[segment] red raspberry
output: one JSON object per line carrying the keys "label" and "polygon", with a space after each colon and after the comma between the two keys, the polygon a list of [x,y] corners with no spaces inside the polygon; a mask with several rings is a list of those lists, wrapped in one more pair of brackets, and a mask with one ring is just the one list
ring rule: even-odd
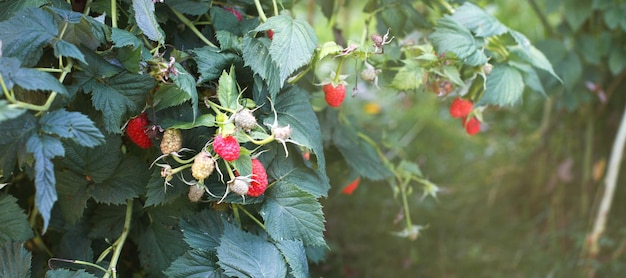
{"label": "red raspberry", "polygon": [[480,121],[475,117],[473,117],[468,120],[466,119],[468,118],[463,118],[463,125],[468,135],[472,135],[476,134],[480,132]]}
{"label": "red raspberry", "polygon": [[152,146],[152,142],[146,133],[146,131],[149,121],[146,113],[142,113],[142,114],[134,118],[129,121],[126,127],[126,133],[130,140],[140,147],[144,149],[150,148]]}
{"label": "red raspberry", "polygon": [[250,187],[246,195],[253,197],[257,197],[263,194],[267,188],[268,182],[266,170],[261,162],[257,159],[252,159],[252,180],[250,183]]}
{"label": "red raspberry", "polygon": [[231,7],[224,7],[225,11],[226,10],[232,14],[236,17],[238,21],[240,21],[242,20],[242,16],[240,12],[237,10]]}
{"label": "red raspberry", "polygon": [[471,101],[462,99],[463,98],[456,98],[452,103],[449,110],[451,116],[455,118],[460,118],[465,117],[471,112],[473,108],[473,104]]}
{"label": "red raspberry", "polygon": [[324,92],[325,96],[325,99],[327,103],[330,107],[339,107],[342,103],[345,98],[346,93],[346,89],[344,85],[343,84],[339,84],[335,87],[332,83],[327,83],[329,84],[325,84],[322,88]]}
{"label": "red raspberry", "polygon": [[343,188],[342,193],[348,195],[352,194],[356,189],[358,186],[360,182],[360,177],[358,177],[345,187]]}
{"label": "red raspberry", "polygon": [[213,150],[221,157],[225,160],[231,162],[239,158],[240,152],[240,147],[238,142],[236,138],[230,135],[224,137],[220,134],[215,136],[213,144]]}
{"label": "red raspberry", "polygon": [[268,29],[267,34],[270,40],[273,40],[274,31],[273,30],[269,30]]}

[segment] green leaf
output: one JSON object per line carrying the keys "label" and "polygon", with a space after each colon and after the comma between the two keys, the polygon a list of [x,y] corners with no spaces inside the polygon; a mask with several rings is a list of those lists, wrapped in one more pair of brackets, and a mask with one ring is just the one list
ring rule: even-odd
{"label": "green leaf", "polygon": [[79,62],[82,71],[77,72],[76,77],[78,83],[82,86],[86,85],[93,86],[88,82],[96,80],[100,80],[112,77],[117,74],[121,73],[124,69],[113,64],[103,58],[90,49],[83,47],[79,47],[85,56],[86,63]]}
{"label": "green leaf", "polygon": [[[166,123],[170,124],[168,128],[185,129],[192,129],[194,128],[203,126],[208,127],[212,127],[217,126],[215,122],[215,116],[212,114],[202,114],[194,121],[196,122],[180,121],[169,121]],[[164,124],[161,125],[164,126]]]}
{"label": "green leaf", "polygon": [[469,2],[465,2],[464,4],[457,8],[452,16],[453,19],[470,29],[473,32],[479,37],[489,37],[503,34],[507,32],[508,28],[499,21],[496,18],[479,7]]}
{"label": "green leaf", "polygon": [[218,30],[220,31],[217,31],[215,36],[219,43],[220,49],[223,51],[232,51],[238,53],[242,53],[240,38],[236,35],[228,31]]}
{"label": "green leaf", "polygon": [[260,211],[261,216],[264,218],[266,227],[270,236],[275,240],[300,240],[306,245],[325,245],[324,237],[323,233],[324,229],[324,219],[321,206],[314,196],[301,190],[294,184],[290,182],[278,181],[266,192],[265,202]]}
{"label": "green leaf", "polygon": [[298,19],[294,19],[285,15],[279,15],[268,18],[268,20],[252,31],[262,31],[273,30],[274,34],[270,47],[270,54],[280,71],[280,83],[283,83],[289,76],[299,68],[309,63],[317,46],[318,41],[314,31],[306,22]]}
{"label": "green leaf", "polygon": [[385,165],[372,145],[358,135],[358,131],[351,127],[344,125],[342,125],[335,129],[332,138],[334,144],[342,155],[349,166],[361,176],[373,180],[382,180],[392,176],[391,172]]}
{"label": "green leaf", "polygon": [[568,23],[574,32],[578,31],[582,25],[591,15],[593,10],[591,1],[564,0],[563,5],[564,11],[562,12],[565,17],[566,22]]}
{"label": "green leaf", "polygon": [[65,157],[63,160],[63,165],[77,173],[88,177],[96,183],[101,183],[113,176],[122,158],[120,149],[121,143],[121,137],[114,135],[108,135],[104,144],[91,148],[85,147],[73,142],[67,142],[65,145]]}
{"label": "green leaf", "polygon": [[265,238],[245,232],[230,223],[225,223],[223,236],[220,239],[221,244],[217,249],[217,255],[219,259],[218,264],[224,271],[224,275],[239,277],[286,277],[287,271],[287,267],[283,258],[276,246],[266,240]]}
{"label": "green leaf", "polygon": [[123,159],[114,172],[112,176],[101,183],[91,185],[88,191],[95,201],[99,203],[118,205],[126,203],[129,200],[138,197],[143,191],[146,186],[146,182],[149,178],[148,165],[133,157]]}
{"label": "green leaf", "polygon": [[191,50],[192,56],[196,62],[198,69],[198,73],[200,73],[200,79],[197,83],[218,79],[223,71],[241,59],[238,55],[231,53],[219,53],[220,50],[209,46]]}
{"label": "green leaf", "polygon": [[530,46],[530,55],[527,57],[522,56],[522,58],[524,58],[533,66],[548,72],[549,73],[558,80],[562,82],[560,78],[555,72],[550,62],[542,52],[533,46]]}
{"label": "green leaf", "polygon": [[269,48],[270,48],[271,41],[266,38],[255,38],[251,36],[245,36],[243,44],[243,58],[246,66],[250,67],[254,73],[261,77],[266,83],[271,95],[276,95],[282,86],[282,83],[280,77],[280,70],[277,65],[272,59]]}
{"label": "green leaf", "polygon": [[0,22],[8,19],[16,13],[22,10],[29,8],[36,8],[48,3],[48,0],[29,0],[13,1],[7,0],[9,1],[0,1],[0,11],[4,11],[0,15]]}
{"label": "green leaf", "polygon": [[24,244],[9,242],[0,245],[0,277],[31,277],[31,268],[32,254],[22,246]]}
{"label": "green leaf", "polygon": [[[275,153],[275,157],[267,167],[266,166],[268,175],[282,181],[291,183],[296,185],[299,189],[311,194],[317,198],[322,197],[326,197],[330,186],[326,181],[325,183],[314,170],[305,165],[303,159],[296,155],[290,155],[289,157],[285,157],[281,147],[278,152]],[[291,152],[297,152],[296,147],[289,148]]]}
{"label": "green leaf", "polygon": [[286,240],[282,241],[277,241],[276,244],[279,250],[280,250],[288,264],[290,269],[290,274],[294,277],[309,277],[309,271],[307,257],[302,241]]}
{"label": "green leaf", "polygon": [[616,76],[617,75],[623,70],[626,65],[626,53],[623,48],[616,47],[611,50],[608,63],[609,68],[612,74]]}
{"label": "green leaf", "polygon": [[180,278],[212,278],[225,277],[222,271],[217,264],[217,258],[215,253],[204,250],[188,250],[185,254],[174,261],[169,268],[165,272],[166,277]]}
{"label": "green leaf", "polygon": [[181,218],[180,223],[180,227],[183,232],[184,240],[189,246],[196,250],[213,251],[220,245],[220,237],[223,233],[224,229],[222,220],[225,216],[221,213],[210,209],[206,209],[190,217]]}
{"label": "green leaf", "polygon": [[423,83],[424,78],[425,70],[417,61],[411,60],[404,61],[405,65],[398,70],[391,84],[392,87],[402,91],[418,89]]}
{"label": "green leaf", "polygon": [[471,66],[477,66],[485,64],[487,62],[487,58],[482,50],[479,49],[483,46],[479,43],[478,43],[467,28],[461,25],[450,16],[445,16],[439,20],[434,32],[429,37],[436,49],[438,53],[452,52],[465,63]]}
{"label": "green leaf", "polygon": [[[118,238],[122,231],[124,224],[127,205],[113,206],[99,204],[93,209],[93,213],[89,219],[90,230],[89,235],[90,238]],[[140,209],[139,205],[134,201],[133,214],[133,220],[137,216],[134,210]]]}
{"label": "green leaf", "polygon": [[10,177],[18,158],[23,159],[26,155],[26,142],[37,130],[37,120],[31,113],[23,113],[22,115],[12,120],[0,122],[0,143],[0,169],[3,173],[3,177]]}
{"label": "green leaf", "polygon": [[191,96],[177,86],[169,84],[163,84],[155,93],[153,97],[155,102],[154,108],[157,111],[170,107],[179,105],[191,99]]}
{"label": "green leaf", "polygon": [[0,22],[0,34],[2,34],[2,51],[3,57],[14,57],[20,60],[22,65],[27,67],[36,65],[43,53],[43,46],[55,38],[58,32],[57,25],[54,20],[52,15],[37,8],[28,8],[18,12],[8,20]]}
{"label": "green leaf", "polygon": [[18,106],[11,104],[8,101],[4,100],[0,100],[0,123],[1,123],[8,120],[14,119],[20,116],[25,112],[27,111],[26,109],[18,107]]}
{"label": "green leaf", "polygon": [[380,13],[380,17],[384,23],[384,25],[395,31],[400,31],[405,29],[407,18],[403,11],[404,6],[398,5],[399,1],[395,3],[396,5],[389,5],[384,8]]}
{"label": "green leaf", "polygon": [[4,194],[0,194],[0,211],[3,211],[0,215],[0,233],[0,246],[11,241],[26,241],[32,238],[33,234],[27,219],[27,216],[17,203],[17,199],[10,195]]}
{"label": "green leaf", "polygon": [[6,86],[10,90],[15,84],[27,90],[36,90],[55,91],[62,95],[67,96],[69,95],[66,89],[59,81],[59,80],[49,73],[29,68],[24,68],[20,67],[20,62],[16,58],[0,57],[0,73]]}
{"label": "green leaf", "polygon": [[112,28],[111,39],[114,44],[116,48],[120,48],[128,46],[132,46],[133,49],[141,47],[143,44],[139,38],[132,33],[118,28]]}
{"label": "green leaf", "polygon": [[41,130],[47,133],[55,134],[62,138],[69,138],[71,139],[80,145],[88,147],[93,147],[98,145],[104,143],[104,136],[91,120],[85,115],[79,112],[69,112],[63,109],[60,109],[46,114],[40,118],[40,122]]}
{"label": "green leaf", "polygon": [[484,94],[478,102],[477,105],[495,105],[500,106],[513,105],[517,103],[521,97],[524,89],[524,84],[522,74],[515,68],[505,64],[495,64],[491,73],[487,77],[485,90]]}
{"label": "green leaf", "polygon": [[174,83],[179,89],[187,94],[192,101],[192,105],[193,117],[195,119],[198,113],[198,95],[197,91],[196,84],[194,77],[185,70],[179,63],[175,63],[175,68],[178,74],[170,74],[170,78],[174,81]]}
{"label": "green leaf", "polygon": [[539,93],[545,97],[548,97],[543,87],[543,85],[538,75],[534,69],[530,65],[518,63],[511,61],[510,60],[509,64],[522,72],[523,80],[524,84],[534,91]]}
{"label": "green leaf", "polygon": [[583,73],[583,65],[578,55],[574,52],[569,52],[565,58],[555,65],[557,72],[562,76],[563,80],[563,84],[567,90],[571,90],[575,87]]}
{"label": "green leaf", "polygon": [[46,278],[96,278],[98,277],[81,269],[76,271],[72,270],[64,269],[54,269],[56,270],[51,270],[46,272]]}
{"label": "green leaf", "polygon": [[[69,24],[65,30],[63,37],[61,39],[76,46],[83,46],[89,49],[94,50],[100,46],[101,44],[108,43],[107,38],[110,34],[110,27],[107,26],[97,21],[92,17],[85,16],[81,13],[71,12],[74,16],[80,16],[80,22]],[[66,21],[62,22],[59,22],[59,26],[64,26]]]}
{"label": "green leaf", "polygon": [[64,218],[67,223],[74,224],[82,217],[90,196],[87,190],[89,182],[86,177],[70,171],[64,170],[66,171],[59,171],[55,172],[57,183],[56,187],[58,196],[62,199],[58,203]]}
{"label": "green leaf", "polygon": [[84,56],[84,55],[75,45],[63,40],[58,40],[53,44],[55,58],[56,57],[61,57],[61,56],[74,58],[84,63],[85,63]]}
{"label": "green leaf", "polygon": [[150,40],[155,41],[162,45],[164,42],[164,36],[163,31],[160,27],[155,16],[155,6],[153,1],[149,0],[133,0],[132,3],[133,9],[135,12],[135,20],[138,26],[142,31]]}
{"label": "green leaf", "polygon": [[139,258],[142,264],[148,271],[152,275],[159,277],[163,276],[162,271],[166,269],[177,258],[184,254],[186,247],[182,239],[182,234],[178,231],[170,227],[157,223],[152,223],[147,228],[140,238],[138,245],[139,253]]}
{"label": "green leaf", "polygon": [[226,72],[226,70],[223,71],[220,77],[217,92],[218,98],[221,106],[229,109],[236,110],[238,107],[238,101],[237,103],[238,96],[236,83],[234,74],[235,74],[234,68],[231,67],[230,73]]}
{"label": "green leaf", "polygon": [[210,6],[212,1],[210,0],[165,0],[165,4],[176,10],[185,14],[193,15],[197,16],[202,15],[208,12]]}
{"label": "green leaf", "polygon": [[35,180],[36,190],[35,203],[44,221],[44,226],[43,230],[46,231],[50,220],[52,208],[57,199],[56,184],[56,180],[54,172],[54,166],[52,159],[59,156],[63,157],[65,153],[63,146],[60,140],[51,136],[34,134],[28,140],[26,144],[28,152],[33,154],[35,161]]}
{"label": "green leaf", "polygon": [[171,185],[167,186],[164,183],[164,178],[160,174],[161,170],[157,167],[153,167],[154,169],[152,174],[148,182],[146,189],[146,201],[144,205],[145,207],[162,205],[170,203],[182,196],[188,192],[189,186],[181,181],[178,177],[173,178],[170,182]]}
{"label": "green leaf", "polygon": [[513,30],[509,30],[509,33],[513,38],[516,42],[519,48],[521,48],[525,54],[526,55],[530,57],[532,55],[531,50],[531,44],[527,37],[523,34],[519,32]]}
{"label": "green leaf", "polygon": [[140,65],[142,57],[142,47],[133,48],[129,46],[127,47],[117,48],[117,55],[125,69],[132,73],[140,73],[141,68]]}

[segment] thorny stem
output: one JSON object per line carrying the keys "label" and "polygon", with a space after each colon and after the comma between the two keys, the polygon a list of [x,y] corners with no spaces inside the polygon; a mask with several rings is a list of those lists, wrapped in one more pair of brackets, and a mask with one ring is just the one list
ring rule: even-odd
{"label": "thorny stem", "polygon": [[127,202],[127,207],[125,217],[124,227],[120,236],[113,245],[116,246],[110,262],[107,272],[102,278],[109,278],[112,274],[112,277],[116,278],[117,271],[116,266],[118,261],[124,244],[130,230],[131,218],[132,218],[133,198]]}
{"label": "thorny stem", "polygon": [[267,18],[262,8],[261,4],[259,0],[254,0],[255,6],[259,15],[261,22],[263,22],[267,21]]}
{"label": "thorny stem", "polygon": [[242,211],[264,230],[267,232],[267,230],[263,223],[262,223],[255,217],[249,212],[246,209],[239,205],[235,205],[235,207],[239,208]]}
{"label": "thorny stem", "polygon": [[174,9],[170,7],[172,11],[177,17],[180,20],[201,40],[206,44],[209,46],[217,48],[214,44],[207,39],[195,26],[193,23],[182,14]]}

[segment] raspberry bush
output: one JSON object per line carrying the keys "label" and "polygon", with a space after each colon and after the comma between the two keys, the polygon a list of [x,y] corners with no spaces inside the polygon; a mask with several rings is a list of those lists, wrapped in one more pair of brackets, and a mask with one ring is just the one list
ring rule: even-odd
{"label": "raspberry bush", "polygon": [[[11,265],[12,276],[32,274],[59,277],[74,275],[82,277],[145,274],[156,277],[223,276],[248,277],[307,277],[309,263],[323,260],[327,246],[324,237],[324,217],[319,199],[327,196],[332,184],[340,190],[345,184],[327,175],[327,155],[347,173],[345,193],[350,194],[366,181],[387,180],[402,201],[406,228],[394,234],[411,239],[417,238],[422,226],[413,224],[407,204],[413,186],[423,187],[425,195],[436,196],[437,186],[424,178],[417,164],[409,159],[387,157],[373,132],[344,112],[342,103],[357,101],[364,88],[357,85],[358,76],[373,89],[385,88],[395,93],[433,93],[442,99],[462,97],[474,105],[458,117],[472,117],[463,125],[470,135],[480,131],[480,119],[489,106],[508,106],[519,102],[525,87],[543,93],[536,68],[558,80],[548,60],[522,34],[510,29],[477,6],[468,2],[454,7],[444,1],[388,4],[384,1],[369,1],[363,39],[359,42],[319,41],[313,28],[297,16],[301,3],[289,1],[197,1],[193,0],[49,1],[0,2],[0,83],[4,95],[0,101],[0,210],[0,244],[5,257],[1,257],[0,266]],[[333,1],[321,1],[323,16],[333,18]],[[349,72],[348,63],[355,63],[361,70]],[[334,88],[330,98],[327,84],[342,84]],[[397,13],[410,21],[393,20]],[[321,65],[333,65],[329,72]],[[373,28],[374,20],[383,28]]]}

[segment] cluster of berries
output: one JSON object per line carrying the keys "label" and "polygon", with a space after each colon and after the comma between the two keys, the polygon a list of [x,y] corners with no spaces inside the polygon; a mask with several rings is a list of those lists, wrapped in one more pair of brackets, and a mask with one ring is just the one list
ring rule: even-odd
{"label": "cluster of berries", "polygon": [[455,98],[449,108],[450,115],[455,118],[462,118],[462,124],[466,131],[468,135],[472,135],[476,134],[480,132],[480,121],[474,116],[469,116],[473,109],[473,104],[470,100],[466,100],[461,98]]}

